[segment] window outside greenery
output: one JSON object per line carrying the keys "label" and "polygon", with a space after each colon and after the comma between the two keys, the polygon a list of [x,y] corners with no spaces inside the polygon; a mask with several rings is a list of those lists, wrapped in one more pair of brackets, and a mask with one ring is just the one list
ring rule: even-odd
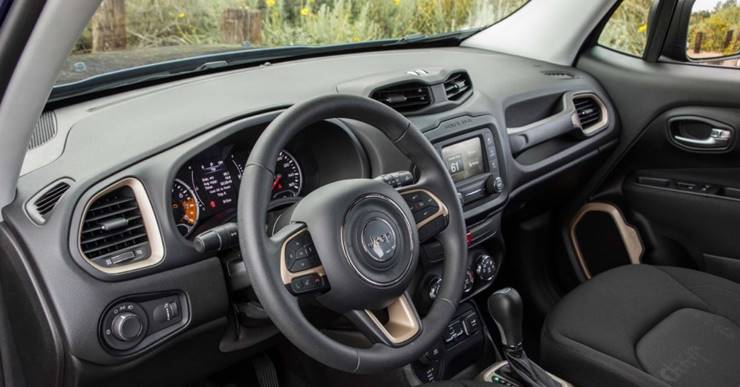
{"label": "window outside greenery", "polygon": [[[694,3],[688,30],[687,57],[696,60],[705,60],[709,58],[719,58],[740,54],[740,0],[700,0]],[[740,67],[740,58],[712,61],[712,64],[729,66]]]}
{"label": "window outside greenery", "polygon": [[432,35],[487,26],[501,20],[524,5],[529,0],[238,0],[104,0],[100,7],[76,44],[58,80],[58,84],[81,80],[91,76],[121,69],[205,54],[259,48],[269,48],[300,45],[318,46],[355,43],[398,38],[414,34]]}
{"label": "window outside greenery", "polygon": [[640,57],[643,55],[647,41],[647,25],[650,10],[654,0],[624,0],[618,7],[605,26],[599,38],[598,43],[603,46],[631,55]]}

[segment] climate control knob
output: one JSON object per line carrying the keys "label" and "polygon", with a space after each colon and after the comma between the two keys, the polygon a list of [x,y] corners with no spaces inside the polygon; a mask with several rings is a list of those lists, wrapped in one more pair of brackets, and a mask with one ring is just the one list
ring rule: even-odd
{"label": "climate control knob", "polygon": [[475,270],[477,277],[483,281],[490,281],[494,279],[496,272],[496,266],[495,262],[491,256],[485,254],[478,257],[476,261]]}
{"label": "climate control knob", "polygon": [[111,323],[111,334],[117,339],[121,341],[128,342],[137,340],[143,332],[144,324],[141,318],[136,314],[128,312],[123,312],[114,317]]}

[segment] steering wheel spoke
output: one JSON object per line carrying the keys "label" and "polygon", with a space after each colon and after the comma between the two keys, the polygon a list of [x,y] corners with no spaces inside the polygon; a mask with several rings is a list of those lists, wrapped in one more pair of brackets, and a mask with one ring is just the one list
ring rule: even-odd
{"label": "steering wheel spoke", "polygon": [[279,252],[279,269],[282,282],[293,295],[302,295],[312,293],[319,293],[327,290],[329,285],[324,268],[319,257],[308,229],[305,224],[294,223],[278,231],[271,239]]}
{"label": "steering wheel spoke", "polygon": [[449,212],[447,207],[441,199],[430,189],[421,184],[399,188],[398,190],[409,207],[414,217],[419,237],[419,241],[422,243],[430,239],[440,233],[447,227]]}
{"label": "steering wheel spoke", "polygon": [[385,310],[379,313],[369,310],[352,310],[344,315],[357,327],[357,329],[365,335],[367,339],[374,343],[380,343],[390,347],[397,347],[402,346],[417,336],[421,331],[421,321],[414,305],[409,296],[405,292],[390,304]]}

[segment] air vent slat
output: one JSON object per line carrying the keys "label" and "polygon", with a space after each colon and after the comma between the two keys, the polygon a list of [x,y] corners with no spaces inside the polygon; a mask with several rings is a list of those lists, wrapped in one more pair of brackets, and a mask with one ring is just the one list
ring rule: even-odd
{"label": "air vent slat", "polygon": [[468,93],[472,88],[472,84],[470,79],[467,73],[463,72],[459,72],[451,75],[448,78],[444,83],[445,92],[448,100],[457,101],[461,99],[468,94]]}
{"label": "air vent slat", "polygon": [[142,219],[141,211],[135,195],[131,187],[127,186],[122,186],[96,199],[87,209],[83,222],[83,227],[80,234],[80,247],[83,254],[89,259],[116,255],[149,242],[146,227]]}
{"label": "air vent slat", "polygon": [[375,91],[370,97],[385,104],[402,113],[409,113],[421,110],[431,104],[431,94],[429,86],[416,82],[411,82],[388,87]]}
{"label": "air vent slat", "polygon": [[602,120],[603,114],[600,104],[597,101],[594,96],[587,95],[587,96],[576,97],[573,101],[582,129],[587,130]]}
{"label": "air vent slat", "polygon": [[26,206],[28,212],[32,219],[38,223],[43,225],[60,200],[70,187],[69,183],[65,181],[62,181],[55,184],[41,193],[38,197]]}

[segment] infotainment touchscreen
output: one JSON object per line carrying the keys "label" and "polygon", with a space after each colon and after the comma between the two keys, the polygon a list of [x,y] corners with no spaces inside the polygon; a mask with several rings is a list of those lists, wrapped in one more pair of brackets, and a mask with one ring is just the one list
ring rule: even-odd
{"label": "infotainment touchscreen", "polygon": [[480,137],[475,137],[443,147],[441,150],[442,157],[445,162],[454,182],[457,182],[473,176],[479,175],[485,172],[482,148]]}

